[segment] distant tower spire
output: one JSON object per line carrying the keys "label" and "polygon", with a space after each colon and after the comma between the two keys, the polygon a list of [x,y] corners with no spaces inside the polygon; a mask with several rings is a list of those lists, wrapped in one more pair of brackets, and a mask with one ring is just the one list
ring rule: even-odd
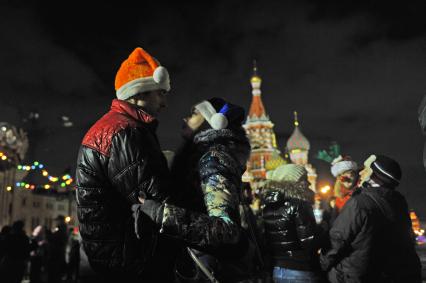
{"label": "distant tower spire", "polygon": [[298,115],[297,111],[294,111],[294,124],[297,128],[299,126]]}
{"label": "distant tower spire", "polygon": [[253,61],[253,76],[258,76],[257,71],[257,62],[255,58]]}

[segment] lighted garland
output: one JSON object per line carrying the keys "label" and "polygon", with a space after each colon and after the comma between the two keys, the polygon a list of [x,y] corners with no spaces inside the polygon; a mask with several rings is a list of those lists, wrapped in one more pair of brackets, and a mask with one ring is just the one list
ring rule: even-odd
{"label": "lighted garland", "polygon": [[42,169],[46,166],[36,161],[31,165],[18,165],[17,168],[18,170],[25,171],[37,170],[41,170],[43,176],[48,178],[49,181],[55,183],[59,181],[60,180],[65,181],[61,183],[61,187],[64,187],[71,184],[73,180],[71,176],[68,174],[63,175],[61,178],[54,176],[49,175],[48,171],[44,169]]}
{"label": "lighted garland", "polygon": [[[49,182],[53,183],[57,183],[61,180],[60,187],[64,188],[72,184],[73,178],[68,174],[66,174],[61,177],[53,176],[49,175],[48,171],[44,169],[46,167],[38,161],[34,161],[31,165],[17,165],[17,169],[23,171],[41,170],[42,175],[47,178],[48,178]],[[41,187],[47,190],[52,188],[54,186],[51,184],[37,185],[24,182],[17,182],[15,187],[20,187],[25,188],[31,190]],[[5,153],[0,151],[0,159],[6,162],[9,158]],[[12,186],[7,186],[6,188],[7,192],[12,190]]]}

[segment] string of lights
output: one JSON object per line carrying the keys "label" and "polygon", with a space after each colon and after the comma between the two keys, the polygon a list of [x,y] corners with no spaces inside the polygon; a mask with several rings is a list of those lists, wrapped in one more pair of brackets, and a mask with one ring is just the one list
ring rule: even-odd
{"label": "string of lights", "polygon": [[[61,176],[54,176],[50,175],[43,164],[35,160],[31,165],[17,165],[17,170],[24,171],[31,171],[40,170],[42,175],[48,179],[49,183],[42,184],[40,185],[23,182],[16,182],[14,186],[32,190],[40,187],[48,190],[58,186],[65,188],[73,183],[73,178],[68,174]],[[0,159],[6,162],[9,158],[5,153],[0,151]],[[6,188],[7,191],[11,191],[13,186],[9,185]]]}

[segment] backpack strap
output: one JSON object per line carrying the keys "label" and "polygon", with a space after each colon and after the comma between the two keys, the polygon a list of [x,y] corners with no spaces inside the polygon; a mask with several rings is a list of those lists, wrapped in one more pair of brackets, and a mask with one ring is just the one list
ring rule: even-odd
{"label": "backpack strap", "polygon": [[209,280],[210,282],[215,283],[219,283],[219,281],[215,278],[213,273],[203,264],[195,254],[191,248],[187,247],[188,252],[191,257],[196,264],[204,274]]}
{"label": "backpack strap", "polygon": [[374,194],[369,192],[365,192],[364,194],[370,198],[376,205],[380,210],[383,215],[387,220],[391,221],[392,218],[393,220],[393,214],[394,214],[390,206],[384,201],[382,199],[378,199]]}

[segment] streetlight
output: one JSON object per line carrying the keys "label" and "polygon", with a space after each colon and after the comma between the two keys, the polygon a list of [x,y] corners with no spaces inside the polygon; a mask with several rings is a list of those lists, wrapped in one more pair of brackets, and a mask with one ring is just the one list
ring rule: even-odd
{"label": "streetlight", "polygon": [[331,189],[332,188],[328,185],[324,185],[326,186],[321,187],[320,192],[323,194],[327,194]]}

